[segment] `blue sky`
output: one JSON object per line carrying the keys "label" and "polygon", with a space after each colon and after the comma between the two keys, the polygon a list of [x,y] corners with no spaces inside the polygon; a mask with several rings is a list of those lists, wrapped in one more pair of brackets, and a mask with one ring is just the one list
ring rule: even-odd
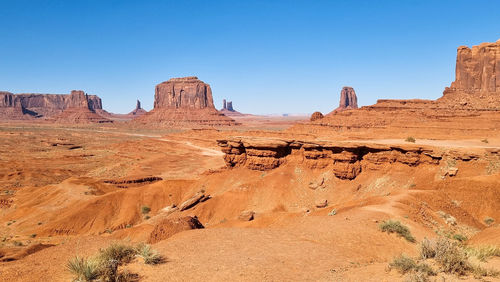
{"label": "blue sky", "polygon": [[140,1],[70,0],[50,1],[0,0],[0,89],[16,93],[68,93],[73,89],[82,89],[103,99],[104,108],[112,112],[125,113],[133,110],[137,97],[147,110],[152,109],[155,85],[172,77],[197,76],[212,86],[215,104],[220,108],[223,98],[233,101],[235,109],[247,113],[310,113],[317,110],[327,113],[337,107],[342,85],[355,87],[360,105],[370,105],[383,98],[410,98],[437,99],[454,78],[456,48],[461,45],[471,46],[500,39],[500,1],[415,1],[409,0],[387,1],[236,1]]}

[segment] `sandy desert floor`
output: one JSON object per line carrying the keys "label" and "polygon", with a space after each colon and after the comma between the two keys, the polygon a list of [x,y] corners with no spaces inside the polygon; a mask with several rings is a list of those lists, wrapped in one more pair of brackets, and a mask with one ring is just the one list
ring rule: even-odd
{"label": "sandy desert floor", "polygon": [[[419,257],[419,244],[425,238],[460,235],[467,236],[466,246],[500,246],[500,139],[488,138],[488,143],[473,139],[438,140],[434,139],[418,139],[414,145],[474,157],[420,164],[416,166],[395,162],[377,164],[351,180],[335,177],[330,166],[312,167],[294,154],[286,157],[284,163],[274,169],[262,171],[242,167],[228,168],[217,140],[237,136],[308,139],[317,140],[314,136],[294,134],[283,130],[292,123],[272,120],[260,123],[256,121],[232,129],[156,130],[141,130],[118,126],[69,126],[38,124],[0,124],[0,281],[69,281],[74,277],[65,266],[73,256],[91,256],[114,242],[129,244],[147,242],[167,260],[160,265],[147,265],[137,259],[119,268],[135,274],[139,281],[403,281],[409,277],[387,266],[399,254]],[[398,236],[380,231],[379,224],[388,219],[397,220],[409,227],[417,242],[413,243]],[[333,136],[327,141],[396,146],[408,146],[404,139],[372,139],[354,140],[346,136]],[[472,281],[477,278],[470,274],[460,276],[440,272],[430,281]],[[494,256],[484,261],[474,261],[485,268],[500,269],[500,257]],[[202,200],[183,210],[178,207],[198,194]],[[195,217],[205,228],[196,230],[190,222]],[[459,171],[452,177],[442,172],[452,166]],[[254,219],[249,221],[241,216],[247,211],[254,211]],[[494,277],[481,277],[487,281],[499,280]],[[326,208],[317,204],[327,200]]]}

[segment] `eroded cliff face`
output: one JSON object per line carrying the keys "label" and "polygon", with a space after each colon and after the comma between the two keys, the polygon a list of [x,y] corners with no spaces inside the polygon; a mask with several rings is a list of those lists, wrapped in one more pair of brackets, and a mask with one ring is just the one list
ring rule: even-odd
{"label": "eroded cliff face", "polygon": [[142,124],[145,126],[150,125],[181,126],[192,126],[205,125],[209,126],[232,125],[236,124],[236,122],[215,109],[213,102],[212,92],[209,84],[207,84],[193,76],[194,77],[173,78],[156,86],[155,91],[154,109],[134,120],[134,122]]}
{"label": "eroded cliff face", "polygon": [[441,100],[445,102],[450,102],[455,101],[464,106],[481,109],[500,109],[500,40],[494,43],[485,43],[469,48],[465,46],[461,46],[457,49],[456,70],[456,77],[454,82],[443,92],[444,96]]}
{"label": "eroded cliff face", "polygon": [[186,108],[195,109],[214,108],[212,93],[210,86],[197,78],[193,76],[194,77],[173,78],[165,82],[158,84],[155,89],[155,94],[154,109],[160,109],[164,108],[171,109]]}
{"label": "eroded cliff face", "polygon": [[330,168],[333,174],[338,178],[351,180],[355,178],[365,170],[376,170],[388,165],[397,163],[413,167],[421,165],[439,165],[442,158],[449,158],[466,161],[479,158],[481,155],[464,152],[454,152],[444,151],[438,148],[415,145],[389,145],[335,141],[337,142],[306,141],[258,137],[237,137],[217,141],[225,155],[224,159],[228,167],[244,167],[254,170],[271,170],[286,162],[303,164],[312,169],[321,169]]}

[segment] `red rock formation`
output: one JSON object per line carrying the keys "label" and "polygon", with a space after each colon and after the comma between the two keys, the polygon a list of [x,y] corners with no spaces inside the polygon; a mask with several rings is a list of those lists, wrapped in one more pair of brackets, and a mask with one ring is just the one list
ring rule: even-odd
{"label": "red rock formation", "polygon": [[467,108],[491,110],[500,110],[500,40],[494,43],[485,43],[469,48],[465,46],[461,46],[457,49],[456,70],[456,76],[455,81],[451,83],[451,86],[446,88],[443,94],[444,96],[438,101],[458,105]]}
{"label": "red rock formation", "polygon": [[310,120],[311,121],[313,121],[321,119],[324,117],[322,113],[317,111],[318,112],[315,112],[311,115]]}
{"label": "red rock formation", "polygon": [[137,100],[136,108],[131,112],[127,115],[135,116],[139,116],[144,114],[148,112],[147,111],[143,109],[142,110],[141,104],[139,100]]}
{"label": "red rock formation", "polygon": [[207,125],[212,126],[217,125],[235,125],[235,121],[216,110],[213,103],[212,91],[209,85],[200,80],[196,77],[186,77],[182,78],[173,78],[156,86],[155,93],[154,109],[151,111],[134,120],[134,122],[144,124],[173,126],[184,125]]}
{"label": "red rock formation", "polygon": [[226,103],[226,99],[223,99],[223,107],[221,111],[220,112],[227,116],[231,117],[242,116],[243,116],[243,114],[239,112],[234,110],[232,103],[232,101],[227,101]]}
{"label": "red rock formation", "polygon": [[61,123],[107,123],[112,121],[96,113],[90,106],[88,95],[83,92],[85,91],[77,90],[73,90],[69,96],[67,104],[67,108],[60,114],[54,117],[54,121]]}
{"label": "red rock formation", "polygon": [[466,148],[462,151],[454,150],[447,151],[439,147],[417,145],[413,144],[401,145],[388,145],[372,143],[360,143],[337,141],[305,141],[290,139],[284,139],[264,137],[233,137],[226,139],[216,140],[225,154],[224,159],[228,168],[243,167],[254,170],[270,170],[276,168],[285,163],[301,164],[312,169],[319,169],[330,168],[333,175],[340,179],[351,180],[355,178],[365,170],[376,170],[381,169],[389,165],[397,163],[412,167],[422,165],[439,165],[443,158],[459,160],[467,160],[479,159],[482,155],[469,153]]}
{"label": "red rock formation", "polygon": [[[58,115],[65,109],[69,107],[74,107],[75,104],[82,103],[82,101],[76,101],[73,99],[78,99],[78,96],[63,94],[14,94],[7,92],[0,92],[1,99],[6,101],[10,98],[9,103],[0,102],[0,108],[4,108],[3,112],[7,111],[5,107],[16,107],[21,108],[25,116],[16,119],[23,119],[35,117],[50,117]],[[97,95],[87,95],[86,102],[91,110],[102,110],[102,101]]]}
{"label": "red rock formation", "polygon": [[345,86],[341,91],[340,101],[339,103],[339,107],[333,111],[340,111],[348,109],[357,109],[358,107],[356,94],[353,88]]}

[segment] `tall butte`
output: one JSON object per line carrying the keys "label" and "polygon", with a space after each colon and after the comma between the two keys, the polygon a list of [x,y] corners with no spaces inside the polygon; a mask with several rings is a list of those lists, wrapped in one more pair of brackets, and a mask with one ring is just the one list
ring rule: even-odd
{"label": "tall butte", "polygon": [[329,114],[340,111],[352,109],[358,109],[357,98],[356,94],[353,88],[352,87],[344,86],[341,91],[340,96],[339,106],[333,111]]}
{"label": "tall butte", "polygon": [[451,83],[450,87],[444,88],[443,97],[437,101],[452,104],[459,105],[466,108],[481,110],[500,110],[500,40],[494,43],[485,43],[469,48],[465,46],[458,47],[457,52],[455,76],[455,81]]}
{"label": "tall butte", "polygon": [[108,119],[96,113],[92,106],[92,102],[89,97],[84,91],[78,90],[73,90],[69,96],[66,109],[64,109],[62,113],[54,117],[54,121],[61,123],[109,123],[113,121]]}
{"label": "tall butte", "polygon": [[224,115],[215,109],[210,85],[194,77],[173,78],[157,85],[155,89],[154,109],[138,118],[133,121],[136,122],[146,124],[177,125],[207,125],[211,126],[226,125],[232,125],[236,124],[234,120]]}

